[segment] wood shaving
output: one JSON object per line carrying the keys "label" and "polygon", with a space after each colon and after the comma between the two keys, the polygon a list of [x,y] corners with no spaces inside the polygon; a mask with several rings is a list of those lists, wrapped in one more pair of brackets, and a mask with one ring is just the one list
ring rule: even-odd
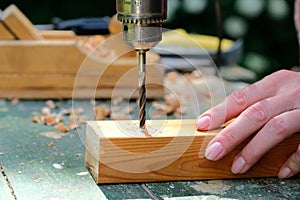
{"label": "wood shaving", "polygon": [[132,106],[129,106],[127,107],[122,111],[127,114],[132,114],[134,109],[133,108]]}
{"label": "wood shaving", "polygon": [[91,105],[95,106],[97,103],[98,102],[94,99],[91,99],[90,101]]}
{"label": "wood shaving", "polygon": [[80,116],[78,122],[79,120],[79,124],[84,124],[90,119],[86,116]]}
{"label": "wood shaving", "polygon": [[62,123],[60,123],[56,125],[55,128],[56,129],[63,133],[65,133],[69,131],[69,128]]}
{"label": "wood shaving", "polygon": [[173,82],[173,83],[178,81],[179,77],[179,74],[176,72],[172,71],[172,72],[167,73],[165,79],[167,81]]}
{"label": "wood shaving", "polygon": [[54,145],[54,143],[52,142],[48,142],[47,145],[49,147],[53,147]]}
{"label": "wood shaving", "polygon": [[63,121],[63,117],[60,115],[49,115],[51,116],[43,117],[42,117],[44,124],[49,125],[54,125],[58,123]]}
{"label": "wood shaving", "polygon": [[32,122],[37,123],[43,123],[43,122],[40,116],[35,116],[32,118]]}
{"label": "wood shaving", "polygon": [[148,131],[146,128],[145,129],[141,129],[141,132],[147,137],[152,137],[152,136]]}
{"label": "wood shaving", "polygon": [[98,106],[94,108],[94,116],[96,120],[104,120],[105,118],[110,116],[111,114],[111,110],[105,107],[101,106]]}
{"label": "wood shaving", "polygon": [[84,176],[89,174],[89,172],[85,171],[87,172],[79,172],[75,174],[78,176]]}
{"label": "wood shaving", "polygon": [[42,132],[41,135],[49,138],[58,139],[56,140],[61,139],[61,134],[57,132]]}
{"label": "wood shaving", "polygon": [[124,114],[125,113],[118,113],[115,112],[111,113],[111,119],[114,120],[128,120],[129,118],[129,116]]}
{"label": "wood shaving", "polygon": [[77,44],[81,47],[86,51],[88,52],[92,52],[93,55],[103,58],[104,57],[110,57],[114,56],[115,52],[113,49],[109,49],[104,47],[105,46],[99,46],[105,39],[105,37],[100,35],[93,35],[95,36],[90,36],[90,37],[79,40],[78,40]]}
{"label": "wood shaving", "polygon": [[51,165],[56,169],[59,169],[60,170],[64,168],[63,166],[57,163],[55,163]]}
{"label": "wood shaving", "polygon": [[55,103],[53,103],[55,102],[51,100],[47,100],[45,103],[48,108],[52,109],[56,109],[60,107],[60,105]]}
{"label": "wood shaving", "polygon": [[76,157],[79,157],[83,154],[80,153],[75,154]]}
{"label": "wood shaving", "polygon": [[11,104],[14,105],[15,105],[19,104],[20,100],[17,98],[12,98],[11,100]]}
{"label": "wood shaving", "polygon": [[68,127],[68,128],[72,130],[80,128],[80,124],[78,123],[76,123],[76,122],[78,118],[78,116],[71,115],[69,118]]}
{"label": "wood shaving", "polygon": [[49,115],[51,116],[47,116],[43,117],[43,115],[41,118],[44,124],[49,125],[47,126],[52,126],[56,124],[61,121],[56,115]]}
{"label": "wood shaving", "polygon": [[111,100],[111,104],[114,105],[118,105],[122,103],[124,99],[121,97],[116,97],[118,98],[114,98]]}
{"label": "wood shaving", "polygon": [[181,112],[177,114],[182,114],[183,112],[182,107],[181,109],[181,104],[179,100],[176,95],[172,94],[169,94],[165,96],[165,104],[160,103],[156,102],[153,102],[152,105],[157,111],[160,111],[165,114],[168,115],[174,114],[174,113],[179,111]]}
{"label": "wood shaving", "polygon": [[42,107],[41,114],[41,115],[46,116],[47,116],[51,115],[51,111],[50,108],[46,107],[44,107],[43,109]]}
{"label": "wood shaving", "polygon": [[154,111],[156,112],[151,112],[151,119],[161,119],[163,116],[161,112]]}
{"label": "wood shaving", "polygon": [[231,187],[226,181],[220,180],[212,180],[214,181],[202,182],[195,182],[195,184],[191,185],[192,188],[199,192],[213,194],[225,194]]}

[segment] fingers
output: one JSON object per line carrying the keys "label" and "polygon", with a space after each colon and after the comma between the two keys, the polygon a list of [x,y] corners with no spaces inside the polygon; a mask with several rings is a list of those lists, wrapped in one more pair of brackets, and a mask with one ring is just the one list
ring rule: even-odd
{"label": "fingers", "polygon": [[292,155],[285,163],[281,168],[278,175],[279,178],[288,178],[293,176],[300,172],[300,146],[299,144],[297,151],[293,154]]}
{"label": "fingers", "polygon": [[[283,99],[280,97],[275,97],[260,101],[246,109],[241,115],[225,128],[209,143],[205,154],[207,159],[212,160],[218,160],[224,156],[232,150],[236,146],[246,139],[252,134],[264,126],[270,119],[279,114],[285,112],[289,109],[288,104],[284,103]],[[214,148],[214,143],[217,143],[218,148]]]}
{"label": "fingers", "polygon": [[237,90],[227,97],[225,99],[222,103],[204,113],[197,118],[196,126],[198,130],[204,130],[213,129],[219,126],[225,122],[237,116],[244,110],[249,106],[261,100],[272,96],[276,93],[277,89],[278,82],[276,76],[270,75],[260,81],[256,83],[246,87],[240,90]]}
{"label": "fingers", "polygon": [[268,121],[268,122],[244,148],[236,157],[234,161],[231,169],[233,173],[244,173],[249,169],[267,152],[273,147],[279,143],[292,134],[300,130],[300,124],[295,120],[300,114],[300,110],[292,110],[294,111],[289,111],[279,115],[275,117]]}

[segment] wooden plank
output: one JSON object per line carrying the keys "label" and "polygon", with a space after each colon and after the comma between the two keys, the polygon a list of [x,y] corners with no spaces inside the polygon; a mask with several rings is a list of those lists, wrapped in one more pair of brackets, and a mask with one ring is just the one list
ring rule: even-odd
{"label": "wooden plank", "polygon": [[[44,89],[46,88],[38,89],[12,89],[8,88],[4,89],[0,89],[0,98],[6,98],[10,99],[16,97],[22,99],[64,99],[68,98],[83,99],[98,98],[105,99],[113,97],[115,94],[115,97],[130,98],[138,98],[138,91],[133,88],[123,88],[115,89],[111,87],[109,88],[99,88],[95,91],[94,89],[86,88],[78,88],[74,91],[71,89],[64,89],[52,88]],[[163,97],[164,92],[163,88],[157,87],[159,88],[151,88],[147,90],[147,98],[152,98],[154,99]]]}
{"label": "wooden plank", "polygon": [[39,32],[30,21],[16,6],[12,4],[4,10],[1,14],[1,19],[12,31],[20,40],[38,40],[42,39],[42,37],[39,33]]}
{"label": "wooden plank", "polygon": [[[119,74],[124,73],[137,66],[137,57],[133,56],[119,56],[124,54],[124,51],[110,57],[98,56],[93,54],[89,54],[90,52],[83,49],[76,41],[70,40],[63,41],[59,40],[43,40],[39,41],[0,41],[0,62],[1,64],[0,73],[37,73],[41,74],[45,73],[66,74],[75,74],[79,72],[82,74],[100,74],[105,71]],[[147,55],[147,63],[158,64],[160,63],[160,59],[159,55],[149,52]],[[115,51],[115,49],[109,49],[104,47],[103,51]]]}
{"label": "wooden plank", "polygon": [[147,120],[148,130],[152,137],[145,136],[139,129],[137,121],[92,121],[87,123],[86,140],[86,164],[97,183],[113,183],[136,182],[170,181],[185,180],[198,180],[217,179],[238,178],[261,177],[268,177],[277,176],[279,170],[281,166],[292,153],[296,150],[300,140],[300,134],[295,134],[278,145],[270,151],[252,168],[247,173],[235,175],[231,171],[231,164],[236,156],[241,150],[245,146],[246,142],[240,145],[229,154],[222,159],[216,162],[209,161],[202,156],[206,145],[221,129],[207,132],[200,132],[195,129],[195,119],[186,119],[184,120]]}
{"label": "wooden plank", "polygon": [[59,30],[40,30],[39,32],[44,39],[49,40],[74,40],[78,39],[76,35],[73,31]]}
{"label": "wooden plank", "polygon": [[[111,66],[101,74],[84,74],[76,76],[76,74],[40,74],[34,73],[30,74],[20,73],[0,73],[0,88],[23,89],[46,88],[87,88],[104,87],[108,87],[115,88],[113,87],[128,88],[138,88],[138,71],[137,67],[131,69],[131,71],[129,67],[123,67],[128,70],[128,72],[121,70],[118,71],[115,66]],[[162,84],[163,80],[163,73],[161,70],[154,67],[148,67],[146,81],[146,86],[149,88],[157,88],[155,87],[163,88]]]}
{"label": "wooden plank", "polygon": [[4,27],[3,23],[0,23],[0,39],[3,40],[14,40],[14,38],[11,34],[7,29],[7,28]]}
{"label": "wooden plank", "polygon": [[[77,48],[77,44],[76,41],[69,40],[67,41],[42,40],[38,41],[0,41],[0,62],[1,64],[0,73],[41,73],[39,74],[48,73],[60,73],[64,74],[69,73],[76,74],[79,68],[86,56],[86,54]],[[91,62],[91,67],[87,70],[95,68],[96,62],[89,61]]]}

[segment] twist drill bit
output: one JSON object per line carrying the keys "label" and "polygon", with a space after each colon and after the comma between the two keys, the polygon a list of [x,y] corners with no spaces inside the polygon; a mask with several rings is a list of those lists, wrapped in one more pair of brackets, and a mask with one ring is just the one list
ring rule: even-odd
{"label": "twist drill bit", "polygon": [[123,25],[123,39],[129,44],[137,51],[139,52],[139,106],[140,108],[139,113],[140,129],[146,130],[145,124],[146,118],[146,113],[145,109],[146,105],[146,91],[145,87],[146,71],[145,67],[146,57],[146,52],[157,44],[162,40],[162,26],[163,22],[167,17],[167,0],[116,0],[116,6],[118,14],[117,18]]}
{"label": "twist drill bit", "polygon": [[145,124],[146,118],[146,89],[145,85],[146,79],[146,51],[144,50],[139,50],[138,52],[139,74],[139,114],[139,126],[141,129],[145,129],[146,128]]}

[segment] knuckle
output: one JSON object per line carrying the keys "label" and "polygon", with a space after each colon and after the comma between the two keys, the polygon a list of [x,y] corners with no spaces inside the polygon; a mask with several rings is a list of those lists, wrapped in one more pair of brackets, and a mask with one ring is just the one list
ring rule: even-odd
{"label": "knuckle", "polygon": [[231,99],[237,104],[242,107],[245,108],[247,105],[247,98],[248,100],[247,95],[245,89],[240,89],[242,90],[238,90],[232,93],[229,97]]}
{"label": "knuckle", "polygon": [[268,122],[266,126],[272,131],[270,133],[274,136],[281,138],[285,138],[285,134],[286,134],[288,130],[288,126],[286,120],[283,118],[278,117],[274,117]]}
{"label": "knuckle", "polygon": [[295,98],[299,99],[297,98],[300,98],[300,87],[295,87],[297,88],[293,88],[293,90],[291,92],[291,96],[288,98],[294,99]]}
{"label": "knuckle", "polygon": [[267,79],[274,87],[275,88],[276,88],[280,85],[278,84],[282,84],[282,82],[288,80],[290,76],[290,72],[287,70],[283,70],[285,69],[281,70],[280,70],[273,73],[265,77],[265,79]]}
{"label": "knuckle", "polygon": [[234,135],[233,132],[227,129],[224,129],[222,132],[221,136],[221,140],[225,142],[224,143],[228,144],[229,146],[233,146],[237,143],[237,139]]}
{"label": "knuckle", "polygon": [[248,108],[245,112],[244,116],[255,123],[259,123],[266,122],[268,118],[267,111],[268,106],[266,102],[267,101],[261,101]]}
{"label": "knuckle", "polygon": [[271,75],[272,76],[277,80],[275,81],[280,81],[284,80],[289,79],[289,78],[292,74],[291,71],[283,69],[281,70],[280,70],[276,72]]}

